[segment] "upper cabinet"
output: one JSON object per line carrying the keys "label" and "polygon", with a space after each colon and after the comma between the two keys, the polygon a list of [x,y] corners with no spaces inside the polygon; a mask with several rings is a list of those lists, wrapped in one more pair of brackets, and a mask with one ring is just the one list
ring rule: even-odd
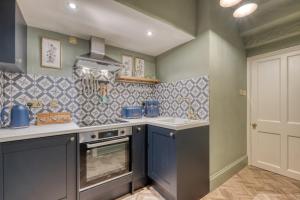
{"label": "upper cabinet", "polygon": [[4,1],[0,1],[0,48],[0,70],[12,72],[21,72],[26,73],[27,65],[27,26],[23,16],[19,7],[16,0],[6,0]]}

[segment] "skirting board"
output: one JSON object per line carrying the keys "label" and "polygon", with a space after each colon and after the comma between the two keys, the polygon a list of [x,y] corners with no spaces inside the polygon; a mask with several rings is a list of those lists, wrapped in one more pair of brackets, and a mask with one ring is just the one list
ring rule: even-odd
{"label": "skirting board", "polygon": [[212,191],[225,182],[231,177],[245,167],[248,163],[248,156],[246,155],[242,157],[231,163],[219,171],[214,174],[210,176],[210,191]]}

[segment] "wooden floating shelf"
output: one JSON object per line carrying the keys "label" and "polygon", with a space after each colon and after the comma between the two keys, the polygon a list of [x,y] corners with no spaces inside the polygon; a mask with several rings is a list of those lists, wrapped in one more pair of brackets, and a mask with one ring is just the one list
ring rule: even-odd
{"label": "wooden floating shelf", "polygon": [[136,77],[120,76],[115,79],[119,82],[135,83],[146,84],[156,84],[160,83],[160,81],[156,79],[144,78]]}

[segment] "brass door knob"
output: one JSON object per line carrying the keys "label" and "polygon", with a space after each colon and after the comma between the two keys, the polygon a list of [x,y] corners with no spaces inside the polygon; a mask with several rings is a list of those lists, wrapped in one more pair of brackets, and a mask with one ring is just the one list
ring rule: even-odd
{"label": "brass door knob", "polygon": [[255,129],[257,128],[257,124],[256,123],[252,123],[252,128]]}

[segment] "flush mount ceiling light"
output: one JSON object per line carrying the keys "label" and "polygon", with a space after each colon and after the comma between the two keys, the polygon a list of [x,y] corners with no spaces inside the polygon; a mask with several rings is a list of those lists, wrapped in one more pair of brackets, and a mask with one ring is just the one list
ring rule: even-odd
{"label": "flush mount ceiling light", "polygon": [[233,16],[236,18],[241,18],[249,15],[256,11],[256,10],[258,6],[256,3],[249,3],[245,4],[238,8],[234,11]]}
{"label": "flush mount ceiling light", "polygon": [[147,34],[147,36],[151,37],[153,34],[153,32],[152,31],[148,31]]}
{"label": "flush mount ceiling light", "polygon": [[231,7],[236,5],[242,1],[243,0],[220,0],[220,5],[223,7]]}
{"label": "flush mount ceiling light", "polygon": [[71,10],[76,10],[77,6],[74,2],[69,2],[69,5],[68,3],[69,8],[73,9]]}

